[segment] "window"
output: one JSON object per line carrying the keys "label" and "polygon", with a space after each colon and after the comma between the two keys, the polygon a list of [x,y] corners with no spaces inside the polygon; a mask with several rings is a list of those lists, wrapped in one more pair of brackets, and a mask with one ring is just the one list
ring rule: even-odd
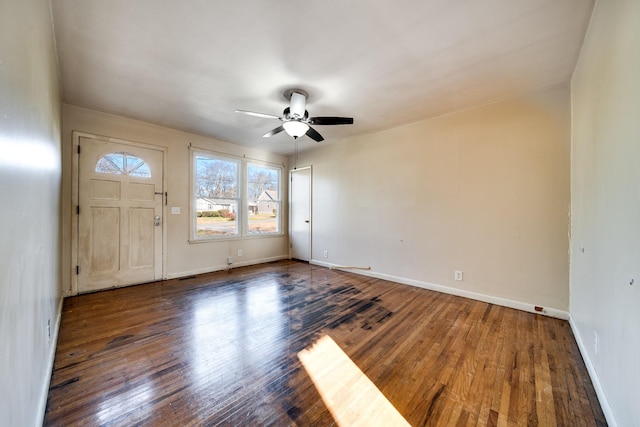
{"label": "window", "polygon": [[121,152],[117,152],[108,154],[107,154],[98,160],[95,168],[95,172],[100,173],[120,175],[126,175],[139,178],[151,178],[151,174],[149,166],[141,159],[129,153]]}
{"label": "window", "polygon": [[194,152],[194,184],[195,214],[195,239],[205,239],[223,236],[233,236],[239,234],[238,220],[239,194],[239,178],[240,162],[236,160],[225,158],[199,152]]}
{"label": "window", "polygon": [[247,234],[259,234],[280,233],[280,168],[248,163],[247,168],[247,189],[248,211],[248,221]]}
{"label": "window", "polygon": [[192,206],[192,240],[208,240],[244,236],[255,237],[282,233],[281,199],[282,175],[282,166],[251,161],[194,149],[191,156],[193,173]]}

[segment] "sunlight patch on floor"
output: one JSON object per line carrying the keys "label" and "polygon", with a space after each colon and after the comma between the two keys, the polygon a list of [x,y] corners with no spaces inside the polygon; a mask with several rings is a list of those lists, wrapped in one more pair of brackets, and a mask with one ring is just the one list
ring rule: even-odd
{"label": "sunlight patch on floor", "polygon": [[380,391],[335,342],[331,337],[324,335],[315,344],[298,353],[298,357],[314,384],[328,409],[339,426],[411,426]]}

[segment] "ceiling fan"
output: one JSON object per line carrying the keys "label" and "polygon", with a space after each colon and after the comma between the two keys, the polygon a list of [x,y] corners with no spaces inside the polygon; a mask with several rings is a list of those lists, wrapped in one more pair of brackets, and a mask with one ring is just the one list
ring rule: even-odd
{"label": "ceiling fan", "polygon": [[263,118],[270,118],[277,119],[283,122],[282,125],[264,134],[263,137],[270,137],[284,131],[295,139],[300,137],[306,135],[318,142],[322,141],[325,139],[314,129],[309,125],[340,125],[353,124],[355,119],[346,117],[310,117],[306,108],[306,100],[308,97],[308,93],[300,89],[288,89],[283,94],[284,98],[290,101],[290,106],[285,108],[281,116],[279,116],[243,110],[235,110],[235,112]]}

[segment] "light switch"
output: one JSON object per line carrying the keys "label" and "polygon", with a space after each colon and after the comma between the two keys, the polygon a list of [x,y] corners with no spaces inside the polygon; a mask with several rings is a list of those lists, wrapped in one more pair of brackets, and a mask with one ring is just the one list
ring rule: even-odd
{"label": "light switch", "polygon": [[171,214],[176,215],[181,213],[180,208],[181,207],[171,207]]}

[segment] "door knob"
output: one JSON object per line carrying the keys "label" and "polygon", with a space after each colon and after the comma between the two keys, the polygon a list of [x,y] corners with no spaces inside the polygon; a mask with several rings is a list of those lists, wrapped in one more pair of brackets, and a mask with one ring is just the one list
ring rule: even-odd
{"label": "door knob", "polygon": [[156,215],[154,219],[154,225],[156,226],[160,226],[161,224],[161,217],[158,215]]}
{"label": "door knob", "polygon": [[309,223],[310,221],[309,220],[305,220],[305,223]]}

